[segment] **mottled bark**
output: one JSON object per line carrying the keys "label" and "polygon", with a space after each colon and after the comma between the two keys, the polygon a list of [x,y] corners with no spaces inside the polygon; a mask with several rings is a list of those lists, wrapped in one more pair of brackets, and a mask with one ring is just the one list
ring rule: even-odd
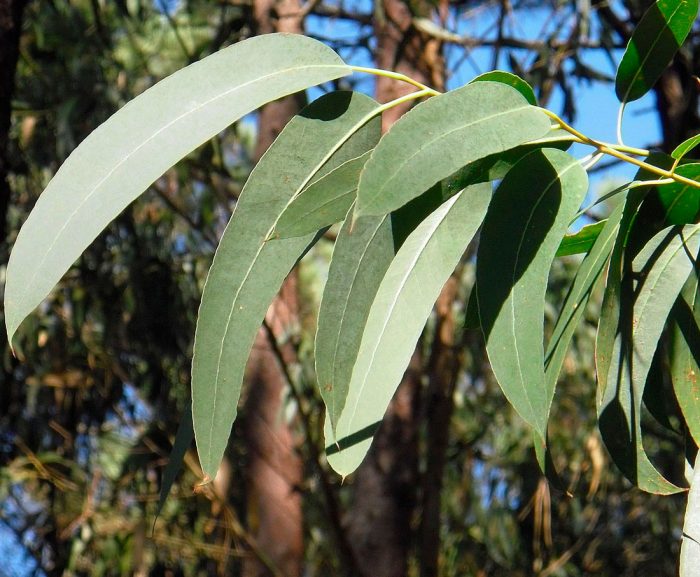
{"label": "mottled bark", "polygon": [[[266,331],[262,329],[257,336],[248,369],[247,381],[249,393],[245,408],[246,421],[245,432],[249,453],[248,472],[248,522],[259,551],[266,558],[267,566],[253,555],[244,562],[243,573],[244,577],[266,577],[274,574],[269,566],[275,567],[285,577],[301,576],[303,559],[302,502],[299,487],[303,472],[301,459],[295,449],[297,442],[291,427],[284,419],[284,392],[287,385]],[[303,23],[299,17],[300,5],[298,0],[255,0],[253,6],[254,26],[256,34],[276,32],[302,33]],[[272,143],[286,124],[299,110],[303,104],[303,94],[285,98],[266,105],[260,112],[255,156],[258,160]],[[293,272],[285,282],[279,295],[269,309],[266,320],[276,338],[280,340],[298,325],[297,275]],[[295,361],[292,347],[281,347],[288,363]]]}

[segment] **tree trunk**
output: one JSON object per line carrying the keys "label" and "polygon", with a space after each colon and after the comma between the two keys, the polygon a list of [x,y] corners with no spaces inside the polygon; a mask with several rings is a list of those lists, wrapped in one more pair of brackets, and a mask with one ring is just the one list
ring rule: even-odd
{"label": "tree trunk", "polygon": [[[266,330],[261,330],[257,336],[249,364],[247,378],[249,393],[245,407],[246,420],[245,433],[249,450],[248,476],[248,522],[259,550],[265,558],[264,563],[255,556],[244,561],[243,572],[244,577],[267,577],[275,574],[293,577],[301,575],[304,549],[303,543],[302,502],[299,488],[303,473],[301,460],[295,449],[297,442],[290,426],[284,419],[284,392],[287,384]],[[300,15],[299,0],[255,0],[253,8],[256,34],[276,32],[303,33],[303,25]],[[260,113],[255,157],[258,161],[286,124],[300,109],[304,102],[302,94],[284,98],[266,105]],[[292,272],[268,311],[266,321],[276,339],[280,341],[298,326],[298,298],[296,273]],[[294,349],[283,345],[284,363],[294,362]]]}
{"label": "tree trunk", "polygon": [[[346,519],[348,534],[362,575],[368,577],[404,577],[407,573],[414,533],[412,527],[418,498],[419,476],[418,446],[421,406],[421,356],[417,351],[374,439],[372,446],[356,477],[353,502]],[[412,25],[412,14],[407,3],[402,0],[383,0],[380,13],[375,16],[375,32],[377,36],[376,62],[378,67],[400,72],[438,89],[444,85],[444,67],[439,43],[433,39],[426,39]],[[387,102],[416,90],[413,86],[380,76],[377,80],[377,100]],[[411,104],[393,108],[383,114],[383,128],[385,132]]]}

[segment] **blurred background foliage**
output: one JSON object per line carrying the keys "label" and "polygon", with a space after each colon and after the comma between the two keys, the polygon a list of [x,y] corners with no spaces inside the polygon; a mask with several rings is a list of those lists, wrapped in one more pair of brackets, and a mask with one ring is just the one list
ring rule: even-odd
{"label": "blurred background foliage", "polygon": [[[244,397],[227,455],[228,478],[203,489],[194,489],[201,477],[194,449],[187,454],[183,472],[154,525],[161,477],[181,415],[189,400],[189,365],[198,303],[213,252],[265,135],[284,119],[260,114],[242,120],[168,171],[99,237],[20,332],[14,357],[4,343],[0,395],[0,575],[220,575],[526,576],[668,576],[676,574],[684,496],[658,498],[633,489],[613,467],[595,428],[593,349],[600,294],[594,296],[566,361],[549,430],[565,490],[550,486],[537,469],[528,429],[507,404],[490,372],[479,332],[469,328],[467,304],[475,273],[469,257],[452,280],[454,294],[429,322],[411,367],[408,410],[397,400],[369,464],[345,482],[330,473],[322,457],[323,408],[314,381],[312,349],[317,306],[332,249],[333,230],[301,264],[295,289],[293,319],[266,335],[284,380],[272,422],[288,431],[298,464],[277,471],[301,512],[290,530],[303,546],[288,548],[253,498],[277,489],[251,467],[256,455],[250,442],[253,413]],[[4,263],[19,228],[52,175],[84,137],[119,107],[166,75],[225,46],[255,34],[285,28],[288,19],[359,64],[388,61],[442,85],[475,74],[478,66],[509,68],[534,84],[543,105],[550,101],[575,117],[578,91],[589,85],[612,92],[604,60],[614,61],[645,6],[644,1],[410,0],[306,0],[211,0],[1,0],[0,16],[15,18],[0,31],[0,57],[13,52],[11,26],[20,31],[14,79],[0,94],[12,99],[5,134],[0,135],[0,178],[9,184],[0,260]],[[697,129],[697,93],[690,80],[698,70],[700,44],[695,33],[657,87],[653,110],[662,128],[661,148],[669,148]],[[660,466],[678,470],[684,451],[682,434],[649,418],[646,433]],[[558,259],[550,278],[548,327],[553,323],[577,264],[576,258]],[[388,95],[365,79],[352,79],[340,85]],[[669,392],[668,383],[658,375],[659,390]]]}

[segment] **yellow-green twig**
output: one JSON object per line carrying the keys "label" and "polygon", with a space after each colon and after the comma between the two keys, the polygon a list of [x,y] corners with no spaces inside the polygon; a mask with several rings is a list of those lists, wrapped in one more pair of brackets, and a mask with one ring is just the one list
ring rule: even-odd
{"label": "yellow-green twig", "polygon": [[441,94],[440,92],[421,83],[403,74],[374,68],[355,66],[349,67],[355,72],[365,73],[388,78],[408,83],[424,91],[427,91],[427,95],[434,96]]}

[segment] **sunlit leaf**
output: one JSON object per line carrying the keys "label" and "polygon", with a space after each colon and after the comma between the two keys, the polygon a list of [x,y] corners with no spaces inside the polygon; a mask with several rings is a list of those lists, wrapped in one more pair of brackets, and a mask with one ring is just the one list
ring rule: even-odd
{"label": "sunlit leaf", "polygon": [[295,198],[281,216],[273,234],[277,238],[285,238],[305,235],[336,223],[342,221],[355,200],[360,173],[369,157],[371,150],[359,157],[350,160],[311,184]]}
{"label": "sunlit leaf", "polygon": [[690,489],[688,496],[687,504],[683,528],[680,556],[680,577],[697,577],[700,566],[700,459],[696,457]]}
{"label": "sunlit leaf", "polygon": [[330,465],[343,476],[350,474],[358,467],[368,450],[374,433],[379,424],[408,364],[422,330],[442,287],[458,263],[481,222],[491,196],[490,184],[480,184],[468,188],[446,202],[421,223],[408,237],[399,250],[384,276],[370,310],[352,375],[345,406],[338,421],[335,436],[328,418],[325,427],[326,449]]}
{"label": "sunlit leaf", "polygon": [[379,129],[378,119],[362,128],[326,163],[328,151],[354,131],[358,122],[378,106],[372,99],[357,93],[335,92],[322,97],[304,110],[288,124],[251,173],[220,243],[206,281],[196,329],[192,374],[193,416],[195,435],[201,465],[205,474],[213,479],[224,452],[236,413],[245,365],[255,337],[269,305],[289,271],[313,239],[313,235],[281,240],[268,240],[279,218],[295,195],[301,191],[321,167],[327,172],[372,147]]}
{"label": "sunlit leaf", "polygon": [[432,98],[417,106],[401,118],[382,139],[372,154],[360,178],[355,215],[383,215],[398,208],[469,163],[544,136],[550,131],[550,121],[543,112],[527,103],[523,96],[511,87],[495,82],[478,82]]}
{"label": "sunlit leaf", "polygon": [[700,144],[700,134],[694,136],[689,138],[677,146],[670,155],[675,159],[680,160],[693,149]]}
{"label": "sunlit leaf", "polygon": [[537,99],[531,86],[524,80],[518,76],[509,72],[498,70],[494,70],[482,74],[474,78],[470,83],[486,81],[490,81],[502,83],[512,87],[522,94],[528,102],[534,106],[537,106]]}
{"label": "sunlit leaf", "polygon": [[5,291],[5,318],[9,341],[23,319],[45,298],[56,283],[100,232],[132,201],[178,160],[240,118],[269,101],[348,74],[350,70],[334,52],[321,43],[303,36],[276,34],[252,38],[220,51],[164,79],[126,105],[90,135],[70,156],[55,175],[22,228],[13,249],[8,267]]}
{"label": "sunlit leaf", "polygon": [[622,307],[607,378],[607,386],[600,401],[599,424],[603,439],[613,459],[622,472],[641,489],[652,493],[667,494],[681,490],[663,477],[650,462],[643,447],[641,427],[641,406],[644,389],[657,345],[672,307],[694,265],[700,243],[700,225],[690,225],[682,228],[673,227],[662,230],[647,243],[634,259],[630,272],[621,279],[622,284],[629,286],[630,305]]}
{"label": "sunlit leaf", "polygon": [[533,152],[518,163],[506,176],[497,190],[484,223],[477,256],[477,292],[480,318],[492,369],[504,393],[516,410],[533,428],[542,440],[546,439],[546,429],[552,397],[545,384],[544,359],[544,310],[548,273],[562,237],[586,194],[588,181],[586,173],[576,159],[564,152],[552,148]]}
{"label": "sunlit leaf", "polygon": [[649,7],[634,31],[618,68],[616,79],[616,93],[619,100],[624,103],[639,99],[652,88],[684,41],[691,29],[698,12],[698,0],[658,0]]}

